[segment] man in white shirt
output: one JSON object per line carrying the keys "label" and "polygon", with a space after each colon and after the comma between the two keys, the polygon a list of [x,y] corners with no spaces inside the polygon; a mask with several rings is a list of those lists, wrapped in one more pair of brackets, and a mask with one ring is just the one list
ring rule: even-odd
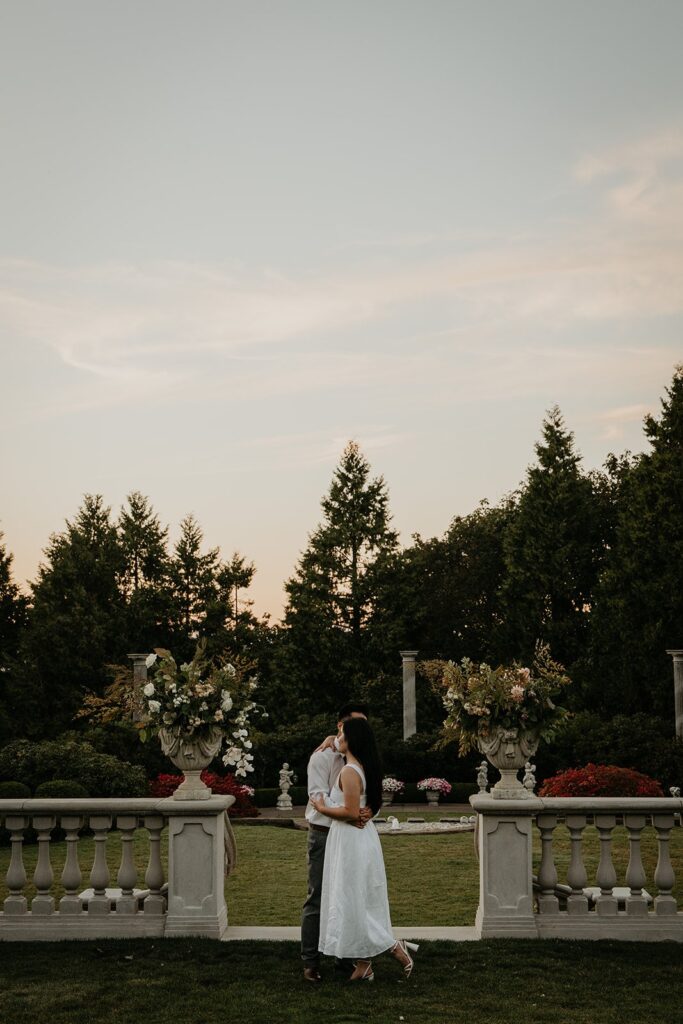
{"label": "man in white shirt", "polygon": [[[320,908],[325,847],[331,819],[315,810],[309,798],[318,796],[328,797],[345,762],[343,756],[338,753],[334,742],[337,737],[329,737],[312,755],[308,763],[307,776],[308,801],[305,816],[309,824],[307,852],[308,876],[308,895],[302,911],[301,934],[301,954],[304,965],[304,980],[314,982],[320,982],[319,964],[320,956],[318,949],[320,918]],[[341,709],[338,716],[337,729],[338,734],[345,720],[355,717],[367,718],[368,709],[366,705],[358,703],[349,703]],[[372,811],[365,807],[360,813],[357,827],[362,827],[372,816]]]}

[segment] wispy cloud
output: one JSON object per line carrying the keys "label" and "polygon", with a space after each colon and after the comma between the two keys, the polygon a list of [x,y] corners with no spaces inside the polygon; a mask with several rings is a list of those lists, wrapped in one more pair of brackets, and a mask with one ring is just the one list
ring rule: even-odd
{"label": "wispy cloud", "polygon": [[601,438],[607,440],[621,439],[624,435],[626,425],[636,422],[641,422],[647,414],[651,411],[647,405],[640,404],[614,408],[597,415],[597,420],[605,426]]}

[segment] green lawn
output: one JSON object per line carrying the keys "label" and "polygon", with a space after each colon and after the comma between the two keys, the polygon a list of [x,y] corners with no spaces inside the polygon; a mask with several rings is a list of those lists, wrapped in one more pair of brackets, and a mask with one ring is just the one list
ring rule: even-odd
{"label": "green lawn", "polygon": [[375,984],[351,986],[325,963],[323,985],[314,986],[303,983],[296,948],[292,943],[214,942],[203,940],[135,941],[0,944],[0,1020],[9,1024],[140,1024],[229,1024],[235,1020],[251,1024],[399,1024],[507,1024],[514,1019],[533,1024],[683,1024],[683,1010],[678,983],[681,950],[677,944],[492,940],[476,943],[422,943],[412,978],[405,982],[391,957],[377,959]]}

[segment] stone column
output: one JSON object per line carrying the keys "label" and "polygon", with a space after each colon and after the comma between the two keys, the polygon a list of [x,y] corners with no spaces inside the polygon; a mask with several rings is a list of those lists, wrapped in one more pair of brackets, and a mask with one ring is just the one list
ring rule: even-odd
{"label": "stone column", "polygon": [[227,927],[227,911],[224,892],[225,880],[226,836],[225,813],[234,801],[234,797],[212,797],[207,801],[177,801],[170,798],[159,802],[159,811],[168,818],[169,865],[168,876],[168,907],[165,929],[165,936],[193,935],[221,939]]}
{"label": "stone column", "polygon": [[666,652],[673,657],[674,683],[675,721],[676,738],[683,739],[683,650],[677,649],[673,649]]}
{"label": "stone column", "polygon": [[501,801],[482,794],[470,797],[470,803],[478,815],[478,846],[480,877],[480,895],[475,924],[479,938],[499,937],[538,938],[533,902],[532,867],[532,823],[542,804],[539,799]]}
{"label": "stone column", "polygon": [[[133,673],[133,686],[136,699],[139,699],[142,690],[147,680],[147,671],[146,660],[149,654],[141,653],[131,653],[126,656],[132,661]],[[140,712],[136,710],[133,714],[133,721],[140,720]]]}
{"label": "stone column", "polygon": [[403,675],[403,736],[404,740],[415,734],[417,730],[416,721],[416,697],[415,662],[418,651],[401,651]]}

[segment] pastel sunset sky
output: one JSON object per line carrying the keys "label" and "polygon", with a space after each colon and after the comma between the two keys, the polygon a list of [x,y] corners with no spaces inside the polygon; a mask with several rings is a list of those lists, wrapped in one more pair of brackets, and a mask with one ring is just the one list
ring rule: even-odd
{"label": "pastel sunset sky", "polygon": [[101,493],[116,513],[132,489],[147,494],[175,540],[179,521],[190,510],[226,558],[236,549],[256,563],[255,610],[281,614],[283,586],[320,515],[319,504],[346,440],[355,438],[389,488],[395,524],[407,544],[412,533],[442,534],[452,518],[515,488],[525,474],[545,410],[558,403],[588,467],[600,466],[608,452],[643,449],[642,417],[655,411],[683,351],[683,4],[678,0],[481,0],[20,0],[0,0],[0,525],[19,583],[33,578],[49,535],[75,514],[85,492]]}

